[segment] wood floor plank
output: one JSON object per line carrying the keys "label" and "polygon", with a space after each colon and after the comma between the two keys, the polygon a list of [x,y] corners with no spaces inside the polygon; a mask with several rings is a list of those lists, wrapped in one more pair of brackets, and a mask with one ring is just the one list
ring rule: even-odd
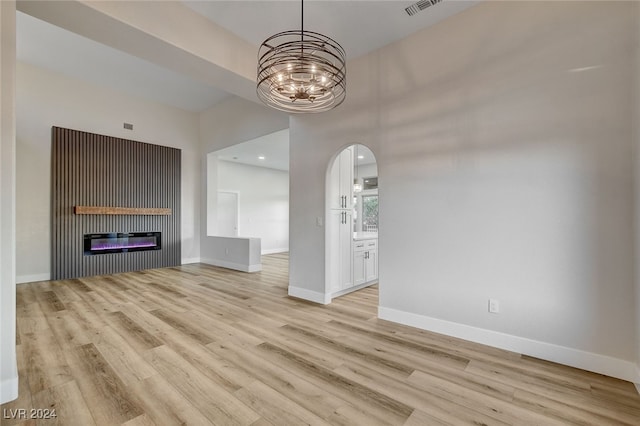
{"label": "wood floor plank", "polygon": [[[214,424],[211,420],[207,419],[197,408],[192,405],[190,401],[177,391],[169,381],[160,375],[155,375],[131,387],[131,391],[136,395],[140,402],[140,406],[144,409],[145,413],[153,423],[163,426],[184,425],[199,425],[206,426]],[[136,420],[139,416],[131,420]]]}
{"label": "wood floor plank", "polygon": [[123,426],[156,426],[156,424],[146,413],[142,415],[135,418],[124,423],[123,422]]}
{"label": "wood floor plank", "polygon": [[420,410],[416,409],[406,421],[403,426],[422,426],[426,425],[433,426],[451,426],[453,423],[448,423],[430,415]]}
{"label": "wood floor plank", "polygon": [[34,408],[51,411],[45,411],[45,413],[50,415],[55,414],[55,417],[37,419],[36,424],[49,425],[63,425],[80,424],[90,426],[96,424],[93,418],[80,390],[77,385],[76,381],[72,380],[63,384],[48,388],[34,395],[33,404]]}
{"label": "wood floor plank", "polygon": [[111,321],[110,324],[123,335],[124,338],[139,352],[143,352],[146,350],[163,345],[163,342],[153,335],[144,329],[132,319],[124,313],[120,311],[118,311],[108,315],[106,318]]}
{"label": "wood floor plank", "polygon": [[409,378],[408,382],[415,385],[421,389],[462,406],[465,406],[485,415],[508,424],[537,425],[554,425],[561,426],[563,423],[534,410],[530,410],[522,407],[448,381],[416,370]]}
{"label": "wood floor plank", "polygon": [[365,422],[369,425],[376,425],[389,424],[389,421],[383,421],[367,412],[360,405],[356,406],[334,395],[330,390],[320,387],[315,379],[307,377],[303,378],[284,368],[282,364],[268,362],[258,350],[250,351],[237,346],[232,343],[228,344],[213,343],[206,346],[222,357],[244,369],[258,379],[296,403],[333,424],[338,425],[357,425]]}
{"label": "wood floor plank", "polygon": [[480,424],[504,426],[509,423],[468,407],[445,395],[432,392],[421,392],[420,388],[406,382],[399,382],[388,376],[361,365],[346,364],[335,372],[364,386],[385,394],[399,398],[411,406],[416,408],[441,421],[464,425],[476,425]]}
{"label": "wood floor plank", "polygon": [[197,408],[206,417],[215,424],[235,425],[244,426],[249,425],[260,418],[258,414],[222,387],[201,374],[198,370],[189,363],[183,362],[179,354],[164,345],[150,350],[147,355],[148,360],[160,374],[168,378],[174,387]]}
{"label": "wood floor plank", "polygon": [[94,345],[116,373],[125,385],[129,386],[134,383],[141,381],[157,373],[126,340],[112,328],[107,326],[101,329],[95,338]]}
{"label": "wood floor plank", "polygon": [[290,400],[268,386],[258,381],[254,381],[253,383],[233,393],[242,401],[265,419],[274,424],[288,424],[295,425],[299,424],[310,425],[329,426],[330,424],[321,418]]}
{"label": "wood floor plank", "polygon": [[203,346],[190,337],[176,331],[161,332],[161,337],[165,344],[179,354],[185,360],[194,366],[202,374],[231,393],[255,381],[255,377],[248,373],[243,369],[239,367],[210,350],[209,346]]}
{"label": "wood floor plank", "polygon": [[66,382],[72,380],[71,369],[66,360],[62,349],[55,337],[51,332],[42,331],[35,333],[27,333],[24,337],[22,344],[29,386],[31,393],[35,394],[43,390]]}
{"label": "wood floor plank", "polygon": [[107,362],[94,344],[87,344],[67,353],[73,368],[73,375],[85,399],[95,421],[97,425],[112,424],[121,424],[144,413],[137,401],[117,374]]}
{"label": "wood floor plank", "polygon": [[517,390],[514,395],[514,404],[524,408],[542,413],[549,418],[555,419],[561,423],[566,424],[566,423],[597,426],[600,425],[622,425],[637,426],[639,417],[635,416],[622,419],[620,414],[625,414],[610,410],[606,412],[593,412],[598,410],[594,410],[577,408],[569,404],[529,392],[521,390]]}
{"label": "wood floor plank", "polygon": [[3,405],[2,409],[58,408],[58,421],[2,419],[2,426],[63,424],[148,426],[220,424],[266,426],[309,424],[354,426],[415,425],[628,425],[640,425],[640,395],[631,383],[523,355],[378,319],[378,285],[374,285],[340,297],[326,307],[288,296],[288,253],[263,256],[263,271],[251,274],[200,264],[77,279],[20,284],[16,290],[17,349],[19,380],[19,399]]}
{"label": "wood floor plank", "polygon": [[213,342],[215,339],[209,331],[205,329],[200,325],[191,321],[186,321],[183,314],[178,314],[160,309],[149,312],[153,315],[168,325],[185,334],[191,337],[203,345]]}
{"label": "wood floor plank", "polygon": [[348,400],[350,397],[356,398],[369,405],[371,409],[381,409],[391,418],[396,422],[403,421],[411,414],[413,408],[395,399],[370,388],[361,385],[329,370],[325,369],[275,345],[268,343],[264,343],[257,346],[265,353],[269,353],[277,355],[290,366],[306,375],[310,375],[318,381],[322,382],[329,386],[333,392],[337,393]]}

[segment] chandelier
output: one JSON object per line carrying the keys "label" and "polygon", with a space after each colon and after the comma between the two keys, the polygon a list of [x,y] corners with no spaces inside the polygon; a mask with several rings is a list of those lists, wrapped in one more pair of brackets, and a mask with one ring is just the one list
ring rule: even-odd
{"label": "chandelier", "polygon": [[322,34],[304,30],[304,6],[301,0],[301,29],[281,32],[266,39],[261,45],[258,52],[257,81],[257,94],[259,99],[268,106],[290,113],[311,113],[328,111],[340,105],[346,97],[346,55],[344,49],[336,41]]}

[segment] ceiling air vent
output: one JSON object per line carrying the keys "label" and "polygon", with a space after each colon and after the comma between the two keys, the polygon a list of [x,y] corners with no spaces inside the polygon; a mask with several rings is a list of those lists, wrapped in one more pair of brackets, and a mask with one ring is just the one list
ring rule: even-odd
{"label": "ceiling air vent", "polygon": [[413,16],[413,15],[434,5],[443,1],[444,0],[421,0],[406,8],[405,9],[405,10],[409,16]]}

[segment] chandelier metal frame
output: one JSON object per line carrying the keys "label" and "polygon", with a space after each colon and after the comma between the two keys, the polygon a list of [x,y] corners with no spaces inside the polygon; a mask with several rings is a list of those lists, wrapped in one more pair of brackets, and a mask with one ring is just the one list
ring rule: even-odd
{"label": "chandelier metal frame", "polygon": [[301,29],[281,32],[266,39],[261,45],[258,52],[257,83],[256,89],[258,98],[268,106],[290,113],[311,113],[328,111],[340,105],[346,99],[346,54],[341,45],[331,38],[319,33],[304,30],[304,7],[302,3]]}

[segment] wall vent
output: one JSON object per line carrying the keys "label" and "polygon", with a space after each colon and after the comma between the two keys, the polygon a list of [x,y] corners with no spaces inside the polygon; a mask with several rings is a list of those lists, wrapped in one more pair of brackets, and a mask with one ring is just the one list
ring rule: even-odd
{"label": "wall vent", "polygon": [[123,125],[124,129],[131,130],[133,130],[133,124],[129,123],[123,123]]}
{"label": "wall vent", "polygon": [[413,16],[419,12],[428,8],[443,1],[444,0],[421,0],[417,2],[406,8],[405,9],[405,10],[409,16]]}

